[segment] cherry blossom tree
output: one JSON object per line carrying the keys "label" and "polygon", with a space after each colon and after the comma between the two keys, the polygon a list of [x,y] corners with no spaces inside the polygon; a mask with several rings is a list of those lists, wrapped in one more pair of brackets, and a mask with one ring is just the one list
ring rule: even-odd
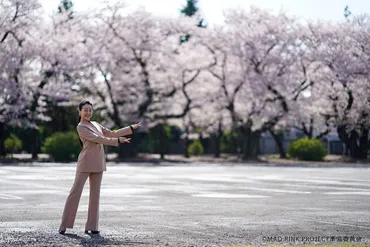
{"label": "cherry blossom tree", "polygon": [[327,103],[321,96],[319,84],[321,81],[317,75],[319,75],[324,66],[320,60],[316,55],[314,47],[316,47],[317,43],[313,42],[312,33],[308,25],[305,24],[300,27],[297,33],[298,41],[301,45],[295,47],[295,61],[295,70],[297,74],[300,74],[299,84],[292,84],[291,94],[289,104],[289,112],[275,125],[274,129],[270,129],[269,131],[278,145],[281,159],[286,157],[285,150],[282,141],[283,133],[288,130],[297,131],[310,138],[321,138],[329,133],[332,126],[332,119],[326,114],[326,107]]}
{"label": "cherry blossom tree", "polygon": [[316,56],[320,58],[324,66],[321,72],[315,75],[322,81],[318,85],[321,96],[325,101],[327,108],[325,115],[333,119],[340,138],[345,144],[353,158],[366,158],[369,147],[369,87],[369,47],[368,43],[369,37],[367,33],[370,27],[369,16],[357,16],[350,21],[337,24],[326,24],[318,23],[311,28],[317,40],[321,41],[319,46],[316,47]]}
{"label": "cherry blossom tree", "polygon": [[[178,36],[185,33],[192,33],[192,29],[197,28],[192,19],[178,21],[154,16],[146,11],[140,10],[130,13],[125,13],[125,5],[115,4],[107,7],[92,16],[89,21],[90,26],[86,28],[86,44],[89,48],[90,54],[91,66],[86,69],[81,90],[92,96],[96,97],[96,106],[109,121],[109,125],[113,123],[118,127],[136,121],[148,119],[164,119],[162,112],[170,115],[165,118],[176,117],[169,113],[169,108],[172,104],[165,98],[173,98],[177,91],[181,90],[188,79],[182,80],[182,76],[191,74],[190,70],[183,73],[178,71],[180,65],[176,61],[181,52]],[[119,157],[135,156],[135,150],[126,147],[119,150]]]}
{"label": "cherry blossom tree", "polygon": [[240,134],[242,138],[243,159],[256,158],[258,151],[258,141],[262,132],[269,130],[273,130],[276,125],[289,113],[291,102],[299,91],[304,89],[307,81],[303,70],[297,70],[296,58],[303,44],[300,41],[299,24],[296,19],[288,17],[285,13],[274,15],[256,8],[252,8],[249,12],[242,10],[235,10],[227,14],[227,23],[233,31],[229,36],[231,39],[231,54],[235,63],[234,68],[237,80],[244,82],[236,98],[235,110],[240,122],[239,127]]}
{"label": "cherry blossom tree", "polygon": [[33,76],[29,76],[29,81],[26,86],[30,93],[29,104],[25,107],[27,108],[25,117],[32,129],[32,138],[34,142],[32,149],[32,156],[35,160],[39,151],[38,126],[45,121],[51,121],[50,117],[46,115],[47,102],[54,102],[57,104],[63,104],[70,101],[73,95],[73,88],[75,80],[79,77],[79,72],[82,68],[86,67],[88,62],[87,58],[88,48],[84,45],[85,41],[82,30],[82,24],[84,19],[84,15],[77,15],[71,19],[69,13],[63,12],[52,15],[52,19],[37,27],[38,31],[34,35],[36,42],[34,45],[35,57],[31,65],[33,69]]}
{"label": "cherry blossom tree", "polygon": [[34,38],[33,34],[36,30],[35,26],[39,21],[39,14],[40,6],[36,1],[30,0],[24,1],[8,0],[0,1],[0,94],[0,155],[4,154],[3,144],[5,125],[14,124],[15,120],[25,113],[25,106],[29,103],[29,98],[27,90],[27,84],[29,79],[29,75],[33,73],[30,64],[34,58],[34,52],[31,47],[34,42]]}
{"label": "cherry blossom tree", "polygon": [[219,26],[209,27],[209,30],[203,38],[203,44],[207,47],[207,52],[211,55],[213,62],[207,71],[208,73],[208,79],[203,84],[206,88],[207,92],[203,98],[207,102],[202,104],[203,106],[203,110],[201,116],[207,116],[200,119],[204,121],[205,119],[208,124],[207,131],[213,135],[215,147],[214,157],[220,157],[221,147],[221,139],[225,130],[234,130],[238,125],[240,120],[235,109],[236,99],[237,96],[245,82],[239,78],[235,70],[236,67],[235,62],[236,61],[232,53],[232,48],[228,39],[229,31],[225,28]]}
{"label": "cherry blossom tree", "polygon": [[[4,125],[21,125],[31,129],[35,143],[33,147],[33,157],[37,158],[38,144],[38,126],[51,118],[46,112],[48,102],[53,101],[62,104],[74,104],[82,98],[93,98],[94,107],[106,121],[107,127],[122,126],[141,120],[147,122],[148,128],[172,122],[182,127],[188,135],[193,132],[202,132],[213,135],[216,145],[215,157],[220,156],[220,140],[225,130],[237,131],[242,159],[253,159],[257,157],[260,135],[267,132],[273,136],[283,158],[286,153],[278,133],[290,128],[297,128],[310,138],[322,138],[335,126],[341,139],[346,145],[353,158],[366,158],[369,147],[369,102],[370,17],[365,15],[354,17],[342,23],[323,23],[319,22],[303,24],[298,20],[283,13],[275,14],[253,7],[249,11],[237,9],[226,12],[226,25],[203,28],[196,27],[200,19],[187,17],[171,18],[159,17],[140,9],[129,13],[124,4],[117,3],[89,13],[69,12],[54,13],[52,18],[42,19],[39,5],[36,0],[2,0],[0,6],[0,152],[3,152]],[[135,156],[136,152],[135,145],[120,147],[119,157]],[[186,35],[192,36],[187,42],[179,42],[179,38]]]}

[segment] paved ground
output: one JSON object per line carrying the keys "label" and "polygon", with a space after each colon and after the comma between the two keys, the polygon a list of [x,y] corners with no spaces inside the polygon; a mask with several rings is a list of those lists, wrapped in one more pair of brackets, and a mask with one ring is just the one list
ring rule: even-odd
{"label": "paved ground", "polygon": [[87,213],[88,187],[87,183],[81,200],[75,227],[66,237],[57,234],[64,203],[73,182],[75,169],[74,164],[53,164],[43,163],[30,166],[0,166],[0,246],[89,246],[97,244],[115,246],[221,246],[249,244],[267,245],[272,243],[295,244],[306,242],[315,243],[329,243],[346,241],[357,242],[370,242],[370,168],[324,168],[244,166],[228,165],[195,165],[155,166],[135,164],[136,166],[108,164],[108,170],[103,177],[100,218],[100,236],[90,236],[83,233]]}

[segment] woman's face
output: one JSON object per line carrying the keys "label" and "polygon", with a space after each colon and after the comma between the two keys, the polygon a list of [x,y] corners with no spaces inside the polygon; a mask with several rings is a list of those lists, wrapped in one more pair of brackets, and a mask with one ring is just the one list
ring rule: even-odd
{"label": "woman's face", "polygon": [[79,112],[81,117],[81,120],[90,121],[90,119],[92,116],[93,110],[91,105],[87,104],[85,104]]}

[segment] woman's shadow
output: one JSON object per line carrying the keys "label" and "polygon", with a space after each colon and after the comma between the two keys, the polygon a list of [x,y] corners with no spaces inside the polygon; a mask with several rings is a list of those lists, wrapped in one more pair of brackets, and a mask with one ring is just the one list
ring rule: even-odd
{"label": "woman's shadow", "polygon": [[115,245],[119,246],[123,244],[128,245],[147,244],[149,243],[147,243],[138,241],[134,241],[124,240],[126,241],[121,240],[105,238],[99,234],[94,234],[88,233],[90,234],[84,234],[90,236],[90,238],[83,237],[79,235],[70,233],[65,233],[64,236],[69,238],[74,239],[79,241],[81,245],[85,246],[96,245]]}

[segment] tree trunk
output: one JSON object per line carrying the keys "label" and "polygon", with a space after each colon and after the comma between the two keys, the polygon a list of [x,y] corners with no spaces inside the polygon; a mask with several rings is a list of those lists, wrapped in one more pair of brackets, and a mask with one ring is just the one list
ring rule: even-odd
{"label": "tree trunk", "polygon": [[344,144],[345,148],[344,149],[344,154],[345,156],[349,156],[350,154],[349,148],[348,148],[347,144]]}
{"label": "tree trunk", "polygon": [[283,134],[278,134],[280,135],[275,134],[273,130],[272,132],[271,128],[269,131],[273,137],[277,145],[279,150],[280,158],[284,159],[286,158],[286,154],[283,144]]}
{"label": "tree trunk", "polygon": [[1,122],[0,123],[0,156],[4,156],[5,158],[6,153],[4,144],[5,138],[5,123]]}
{"label": "tree trunk", "polygon": [[188,149],[190,145],[189,135],[189,131],[188,127],[185,127],[185,131],[184,146],[184,157],[186,158],[190,158],[189,152]]}
{"label": "tree trunk", "polygon": [[32,145],[31,151],[33,160],[37,160],[38,159],[39,147],[39,130],[37,129],[31,129]]}
{"label": "tree trunk", "polygon": [[222,129],[221,121],[220,120],[217,133],[214,136],[215,142],[214,157],[216,158],[220,158],[221,152],[221,140],[223,132]]}
{"label": "tree trunk", "polygon": [[360,159],[365,159],[367,158],[367,154],[369,149],[369,137],[368,139],[369,134],[369,130],[365,129],[367,130],[363,130],[362,134],[359,141],[360,141],[359,151],[359,155]]}
{"label": "tree trunk", "polygon": [[362,133],[360,136],[356,131],[352,130],[351,132],[347,133],[345,129],[346,129],[346,126],[339,126],[337,129],[339,138],[340,138],[342,142],[344,142],[349,152],[349,155],[354,159],[366,159],[367,157],[367,153],[369,149],[369,139],[368,141],[369,130],[365,129],[362,129]]}
{"label": "tree trunk", "polygon": [[350,146],[349,144],[350,153],[351,157],[355,159],[365,159],[367,158],[368,142],[368,130],[364,130],[361,136],[355,131],[351,131],[350,134]]}
{"label": "tree trunk", "polygon": [[247,160],[257,160],[258,156],[260,135],[261,135],[260,131],[255,131],[254,133],[251,129],[250,125],[245,127],[244,127],[242,131],[243,133],[243,137],[244,137],[243,141],[242,160],[246,161]]}
{"label": "tree trunk", "polygon": [[66,108],[62,106],[63,107],[58,107],[58,109],[60,113],[60,120],[61,124],[60,127],[60,131],[64,132],[68,131],[68,121]]}
{"label": "tree trunk", "polygon": [[186,158],[190,158],[190,155],[188,149],[190,145],[190,141],[188,137],[185,137],[184,142],[185,146],[184,144],[184,157]]}
{"label": "tree trunk", "polygon": [[166,147],[165,142],[165,135],[164,124],[161,124],[159,125],[160,129],[159,133],[160,135],[160,159],[162,159],[162,161],[165,157],[165,151]]}
{"label": "tree trunk", "polygon": [[214,135],[214,141],[215,145],[214,152],[214,158],[220,158],[221,150],[221,135],[218,133]]}

